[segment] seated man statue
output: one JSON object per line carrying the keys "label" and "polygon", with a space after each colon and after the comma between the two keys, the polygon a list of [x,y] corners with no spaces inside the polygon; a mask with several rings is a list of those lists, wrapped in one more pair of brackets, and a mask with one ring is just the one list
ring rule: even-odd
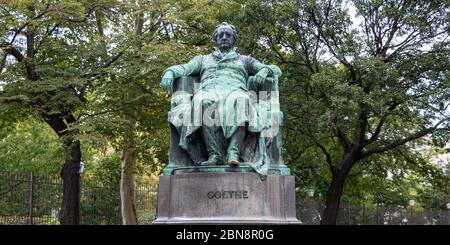
{"label": "seated man statue", "polygon": [[[175,79],[188,76],[196,76],[200,78],[200,83],[192,94],[187,96],[190,100],[174,104],[169,114],[169,122],[175,126],[180,136],[179,146],[188,152],[193,163],[200,166],[223,165],[227,164],[233,167],[237,167],[242,163],[247,163],[258,172],[263,174],[267,172],[269,160],[264,152],[268,141],[261,138],[261,132],[273,126],[267,123],[267,116],[262,120],[263,114],[267,115],[268,107],[257,102],[261,95],[257,95],[251,91],[250,87],[257,87],[269,80],[278,82],[278,78],[282,73],[276,65],[266,65],[251,57],[238,54],[234,46],[237,38],[237,33],[233,25],[223,22],[217,26],[213,33],[213,38],[215,45],[215,49],[211,54],[196,56],[186,64],[172,66],[166,69],[160,83],[166,91],[171,91]],[[198,141],[202,141],[202,145],[207,154],[207,159],[199,160],[199,150],[192,148],[193,143],[198,145]],[[195,118],[187,126],[185,122],[180,124],[179,119]],[[258,135],[252,140],[246,139],[249,134]],[[196,134],[201,139],[193,139]]]}

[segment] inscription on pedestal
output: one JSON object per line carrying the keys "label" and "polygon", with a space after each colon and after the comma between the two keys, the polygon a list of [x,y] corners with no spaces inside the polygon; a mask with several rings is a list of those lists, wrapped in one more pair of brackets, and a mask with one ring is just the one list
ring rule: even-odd
{"label": "inscription on pedestal", "polygon": [[245,190],[241,191],[234,191],[228,190],[230,191],[209,191],[207,194],[208,199],[248,199],[248,191]]}

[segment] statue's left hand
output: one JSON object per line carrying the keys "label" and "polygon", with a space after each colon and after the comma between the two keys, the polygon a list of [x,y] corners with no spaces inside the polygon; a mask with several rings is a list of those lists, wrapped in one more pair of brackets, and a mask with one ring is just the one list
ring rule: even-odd
{"label": "statue's left hand", "polygon": [[259,83],[257,84],[262,84],[266,79],[268,75],[269,71],[269,69],[268,68],[264,68],[260,70],[259,70],[257,74],[255,76],[255,82]]}

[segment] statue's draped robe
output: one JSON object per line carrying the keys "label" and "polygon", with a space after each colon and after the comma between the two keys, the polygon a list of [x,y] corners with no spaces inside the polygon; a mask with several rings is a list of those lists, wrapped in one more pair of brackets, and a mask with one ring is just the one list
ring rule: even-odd
{"label": "statue's draped robe", "polygon": [[277,113],[278,124],[282,119],[282,114],[279,109],[271,107],[270,101],[257,100],[255,91],[249,91],[250,87],[256,86],[249,77],[254,75],[263,68],[269,69],[269,75],[276,83],[281,72],[278,67],[264,64],[249,56],[239,55],[234,49],[223,56],[217,49],[211,54],[197,56],[186,64],[173,66],[166,69],[165,72],[169,70],[173,72],[175,78],[186,76],[200,76],[200,87],[195,89],[194,94],[185,93],[173,94],[172,107],[168,115],[169,122],[175,126],[180,136],[179,146],[187,151],[193,161],[196,165],[202,161],[199,146],[199,139],[195,139],[195,133],[200,127],[205,124],[204,115],[211,115],[208,126],[215,125],[218,130],[222,130],[224,138],[228,139],[236,132],[237,126],[247,125],[248,135],[241,149],[241,158],[257,172],[261,174],[266,174],[269,166],[269,155],[267,146],[274,139],[270,137],[261,137],[261,132],[274,126],[273,113]]}

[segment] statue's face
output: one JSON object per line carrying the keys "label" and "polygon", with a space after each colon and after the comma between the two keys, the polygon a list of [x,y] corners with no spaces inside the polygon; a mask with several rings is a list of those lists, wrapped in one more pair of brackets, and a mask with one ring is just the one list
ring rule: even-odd
{"label": "statue's face", "polygon": [[215,39],[216,45],[220,50],[229,50],[234,46],[235,40],[235,38],[232,29],[228,27],[221,27],[217,30],[216,41]]}

